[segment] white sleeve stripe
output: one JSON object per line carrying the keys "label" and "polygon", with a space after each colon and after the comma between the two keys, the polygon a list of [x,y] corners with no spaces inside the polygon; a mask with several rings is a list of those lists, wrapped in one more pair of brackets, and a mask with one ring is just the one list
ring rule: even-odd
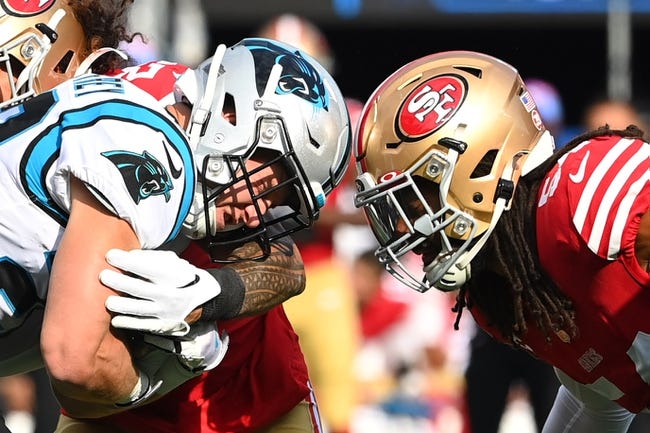
{"label": "white sleeve stripe", "polygon": [[602,180],[607,172],[618,158],[627,148],[634,139],[629,139],[625,138],[620,140],[611,148],[607,154],[601,161],[588,179],[585,187],[582,193],[575,211],[573,219],[573,223],[578,231],[582,232],[589,210],[592,204],[592,200]]}
{"label": "white sleeve stripe", "polygon": [[[631,178],[634,171],[647,160],[649,156],[647,151],[641,151],[634,154],[634,156],[628,160],[609,185],[605,194],[597,209],[597,213],[594,221],[593,226],[588,243],[591,250],[597,252],[599,251],[602,240],[608,221],[611,221],[609,217],[613,209],[615,200],[623,193],[626,194],[621,201],[620,206],[615,212],[608,244],[608,257],[612,259],[612,254],[615,256],[620,249],[622,234],[626,222],[632,205],[640,190],[634,188],[638,181],[627,191],[623,191],[625,185]],[[646,177],[647,173],[645,173],[641,180]]]}
{"label": "white sleeve stripe", "polygon": [[570,155],[579,152],[584,147],[590,143],[590,140],[585,140],[562,156],[560,158],[557,163],[561,166],[568,157]]}
{"label": "white sleeve stripe", "polygon": [[620,249],[623,231],[624,231],[630,211],[635,199],[641,191],[646,183],[650,180],[650,172],[646,172],[641,178],[632,184],[628,193],[623,199],[617,215],[613,225],[607,255],[608,258],[613,259],[617,256]]}

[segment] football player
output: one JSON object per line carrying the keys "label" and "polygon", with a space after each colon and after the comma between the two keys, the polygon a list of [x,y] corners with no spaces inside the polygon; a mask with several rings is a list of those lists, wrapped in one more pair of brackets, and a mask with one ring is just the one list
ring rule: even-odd
{"label": "football player", "polygon": [[[299,255],[288,235],[316,216],[326,196],[340,181],[351,153],[348,115],[341,93],[329,74],[312,58],[290,46],[274,41],[250,38],[242,41],[227,50],[221,62],[211,59],[194,71],[189,69],[177,82],[175,78],[185,67],[169,62],[156,62],[126,69],[118,74],[166,101],[175,85],[177,99],[194,101],[194,114],[200,113],[193,88],[206,89],[211,81],[209,71],[222,71],[214,84],[218,102],[209,106],[208,125],[194,131],[205,129],[205,136],[198,138],[198,154],[205,152],[206,162],[198,165],[222,164],[231,168],[222,179],[213,181],[205,177],[198,183],[211,185],[216,189],[205,191],[206,207],[215,200],[218,218],[207,225],[217,229],[211,238],[191,242],[181,255],[198,267],[214,268],[224,251],[249,239],[257,240],[245,247],[247,257],[271,250],[270,264],[279,261],[293,263]],[[89,422],[62,417],[59,431],[74,427],[96,431],[100,427],[132,431],[169,432],[196,430],[215,432],[283,431],[318,432],[322,429],[305,362],[295,333],[280,303],[290,294],[297,294],[304,286],[303,276],[292,269],[284,275],[250,270],[250,260],[231,264],[247,282],[245,298],[236,310],[221,304],[202,312],[201,320],[216,320],[234,342],[220,366],[153,403],[115,416]],[[161,329],[175,329],[174,323],[185,323],[187,310],[175,312],[174,305],[188,305],[186,290],[178,290],[195,277],[194,267],[162,251],[137,251],[113,253],[109,261],[129,274],[105,272],[100,275],[104,283],[135,298],[110,297],[107,307],[116,313],[113,324],[117,327],[146,332],[169,333]],[[244,207],[231,203],[232,191],[243,185],[235,167],[245,167],[247,157],[259,154],[275,159],[279,156],[295,177],[288,186],[292,193],[284,206],[267,213],[250,208],[253,224],[244,224]],[[251,201],[263,206],[264,198],[250,190]],[[221,283],[222,291],[215,301],[234,289]],[[231,119],[233,111],[238,115],[234,125],[223,119]],[[231,149],[226,157],[215,152]],[[230,231],[222,223],[229,220]],[[233,254],[226,261],[238,259]],[[222,136],[228,140],[213,140]],[[259,290],[248,289],[259,285]]]}
{"label": "football player", "polygon": [[[0,74],[3,78],[0,82],[0,108],[16,103],[19,92],[25,97],[50,88],[64,80],[72,77],[79,66],[93,50],[106,46],[116,46],[121,41],[131,41],[131,36],[125,32],[125,24],[131,0],[100,1],[96,0],[50,1],[0,1]],[[87,63],[97,60],[93,66],[99,73],[106,70],[120,57],[104,47],[96,52],[105,54],[91,58]],[[49,417],[56,404],[46,404],[43,399],[38,405],[36,417],[40,420]],[[40,399],[49,398],[50,390],[49,383],[42,390],[40,379],[37,383]]]}
{"label": "football player", "polygon": [[[74,413],[90,417],[105,413],[98,409],[103,403],[109,411],[118,410],[115,404],[128,404],[154,390],[159,384],[147,382],[157,376],[156,359],[138,366],[133,364],[127,343],[110,330],[110,316],[103,305],[110,291],[100,284],[96,276],[105,254],[111,247],[132,248],[157,248],[177,236],[193,201],[195,172],[190,146],[176,119],[164,110],[156,100],[129,83],[120,79],[87,74],[68,81],[52,89],[2,110],[4,144],[0,150],[4,203],[0,241],[3,268],[2,339],[4,347],[0,367],[3,374],[15,374],[46,366],[61,404]],[[195,367],[206,367],[180,358],[190,374]],[[73,400],[95,403],[93,408],[71,404]],[[168,110],[178,115],[187,105],[178,104]]]}
{"label": "football player", "polygon": [[[58,36],[56,30],[66,16],[71,16],[66,2],[42,2],[38,4],[22,5],[30,10],[24,11],[17,11],[6,9],[12,11],[5,19],[19,19],[24,23],[24,18],[40,13],[40,18],[50,20],[46,23],[36,20],[31,20],[28,24],[33,25],[34,29],[28,29],[26,37],[20,36],[17,41],[11,40],[7,42],[7,47],[4,51],[6,62],[5,70],[12,79],[6,81],[9,92],[5,93],[7,101],[6,106],[11,106],[4,112],[11,117],[22,110],[21,105],[15,105],[23,98],[29,98],[40,91],[38,78],[42,75],[53,76],[57,72],[64,70],[68,73],[72,73],[75,68],[66,69],[61,66],[74,58],[75,50],[69,50],[64,53],[66,61],[54,62],[54,71],[48,71],[43,65],[50,55],[56,55],[56,51],[51,47],[64,48],[58,43],[62,40]],[[135,162],[120,162],[119,166],[128,170],[134,169],[138,179],[143,180],[143,173],[149,173],[154,177],[158,168],[154,162],[148,160],[148,155],[143,154],[145,158],[144,171],[140,170]],[[20,54],[33,53],[37,57],[27,56],[26,61],[34,60],[35,64],[19,65],[19,60],[25,60],[18,57],[13,51]],[[150,187],[156,181],[148,180],[147,185],[144,189],[146,195],[151,194]],[[31,368],[33,366],[20,362],[15,363],[20,364],[15,371]],[[172,175],[177,174],[178,168],[170,167]],[[143,386],[137,390],[135,386],[133,391],[146,391],[147,387]],[[23,78],[19,71],[31,71]],[[131,195],[134,200],[140,200],[132,190]],[[14,372],[13,368],[14,364],[8,363],[13,366],[4,371]],[[38,334],[38,327],[33,327],[34,333]],[[299,270],[294,270],[294,274],[300,274]],[[277,267],[270,272],[277,272]],[[55,12],[51,17],[49,12]],[[114,81],[119,84],[119,79]],[[28,104],[36,104],[34,101]],[[162,182],[161,178],[156,180]],[[21,358],[9,360],[14,361]]]}
{"label": "football player", "polygon": [[[576,138],[554,155],[552,138],[541,121],[534,101],[514,67],[481,53],[457,51],[434,54],[405,65],[389,77],[369,99],[362,114],[355,150],[358,170],[356,204],[363,207],[380,246],[375,253],[397,279],[414,289],[423,292],[433,287],[446,291],[459,289],[457,311],[467,307],[479,324],[495,338],[527,351],[554,366],[562,384],[543,432],[625,432],[634,416],[650,407],[650,323],[645,316],[650,309],[650,186],[650,145],[641,139],[642,133],[633,126],[623,130],[598,129]],[[409,271],[403,260],[409,252],[422,256],[423,275]]]}
{"label": "football player", "polygon": [[[216,278],[228,283],[224,287],[233,287],[234,296],[219,296],[211,300],[206,307],[211,310],[213,315],[226,318],[237,313],[244,315],[252,314],[270,309],[278,302],[300,292],[304,286],[304,275],[302,271],[300,258],[292,244],[286,245],[287,241],[279,239],[270,243],[277,243],[276,252],[263,262],[250,262],[230,265],[238,270],[241,278],[233,273],[215,273],[216,269],[212,270]],[[304,397],[305,402],[300,403],[296,406],[313,410],[314,408],[309,401],[310,394],[306,377],[306,367],[296,368],[301,365],[287,357],[282,362],[288,362],[293,369],[293,376],[289,380],[300,384],[293,387],[295,395],[299,395],[298,401]],[[67,9],[67,3],[59,2],[51,2],[46,4],[38,16],[28,22],[23,19],[24,15],[11,15],[8,19],[20,19],[19,23],[34,28],[27,32],[42,38],[42,24],[50,19],[50,7]],[[56,43],[47,44],[53,40],[37,40],[42,46],[42,51],[38,59],[45,59],[50,55],[59,55],[55,47],[67,54],[63,57],[69,58],[75,52],[72,48],[64,51],[63,41],[75,42],[74,40],[64,39],[57,36]],[[92,27],[93,21],[87,22],[89,18],[97,15],[90,14],[83,8],[88,6],[89,2],[70,2],[76,16],[81,17],[82,27],[89,34],[100,27]],[[276,418],[278,413],[284,409],[286,403],[277,400],[278,408],[274,408],[264,413],[264,411],[258,411],[258,416],[253,417],[252,424],[263,423]],[[49,62],[56,66],[55,71],[50,71],[45,67],[40,68],[35,64],[31,66],[31,70],[38,72],[28,76],[37,78],[41,75],[56,76],[55,72],[65,70],[59,66],[59,62]],[[305,87],[300,87],[291,82],[291,74],[286,79],[282,79],[282,87],[288,84],[293,88],[292,92],[306,91]],[[282,329],[284,317],[279,311],[271,315]],[[343,126],[340,144],[344,144],[349,135],[346,131],[349,127]],[[91,8],[96,14],[100,11],[106,13],[107,3],[104,1],[104,8]],[[347,151],[343,151],[339,154],[333,155],[325,154],[339,158],[346,158]],[[97,65],[107,57],[101,57],[93,63],[93,69],[97,70]],[[115,37],[111,39],[103,35],[99,40],[118,41]],[[120,25],[109,26],[108,28],[124,31]],[[243,293],[242,284],[246,289],[246,300],[242,302]],[[338,109],[336,101],[331,101],[332,110]],[[296,343],[290,335],[286,334],[291,345]],[[67,73],[73,74],[75,67],[66,68]],[[17,91],[26,91],[22,86],[14,86]],[[315,77],[307,77],[306,83],[312,83]],[[41,90],[38,86],[33,86],[34,94]],[[247,329],[260,329],[251,324]],[[256,249],[250,248],[254,255],[259,253]],[[336,111],[335,116],[342,116],[341,111]],[[332,187],[325,182],[324,188],[328,189]],[[161,261],[157,261],[152,265],[160,266]],[[110,64],[102,70],[110,70]],[[66,21],[54,20],[55,24]],[[33,8],[32,13],[37,14],[37,10]],[[111,21],[107,19],[103,23],[110,23]],[[237,415],[233,414],[232,418],[236,419]],[[14,68],[15,72],[22,68]],[[292,400],[288,400],[288,404],[292,404]],[[29,41],[32,46],[30,38],[24,40]],[[281,331],[278,335],[285,335]],[[93,42],[98,40],[92,37]],[[97,20],[95,24],[103,21]],[[11,62],[16,62],[13,57]],[[246,325],[241,327],[246,330]],[[65,79],[62,75],[59,79]],[[67,17],[73,16],[68,13]],[[246,422],[244,417],[241,421]],[[291,353],[300,354],[295,351]],[[207,281],[208,277],[202,280]],[[273,281],[274,285],[268,282]],[[64,27],[54,27],[62,29]],[[315,184],[312,188],[316,188]]]}
{"label": "football player", "polygon": [[[105,45],[115,47],[120,40],[131,40],[124,27],[130,0],[110,1],[6,1],[0,4],[0,83],[2,127],[5,144],[24,129],[35,130],[53,121],[40,111],[51,105],[47,98],[25,105],[18,105],[21,101],[72,77],[76,71],[85,69],[93,60],[98,72],[107,70],[118,56],[108,49],[98,49]],[[53,253],[45,253],[47,266],[36,271],[36,267],[41,260],[30,259],[38,242],[38,235],[17,239],[15,232],[5,247],[21,249],[20,260],[15,261],[16,250],[5,252],[3,261],[7,268],[3,275],[11,279],[3,283],[3,321],[12,322],[3,328],[2,339],[8,349],[2,356],[2,375],[31,370],[41,364],[36,344],[42,318],[46,284]],[[32,196],[34,205],[42,201],[49,201],[47,187],[43,184],[41,197]],[[32,195],[31,189],[38,182],[46,182],[45,176],[41,181],[33,177],[30,185],[25,184],[25,193]],[[41,235],[50,236],[55,232],[50,228],[39,228]],[[16,222],[4,223],[6,237]],[[8,209],[2,216],[15,219],[16,213]],[[42,249],[53,246],[53,238],[41,244]],[[11,177],[25,180],[27,173],[23,171]],[[32,260],[27,270],[22,268],[22,259]],[[57,223],[64,224],[68,216],[62,214]],[[33,231],[38,226],[35,220],[29,229]],[[38,273],[38,279],[29,273],[33,270]],[[66,103],[62,103],[56,106],[64,110]],[[18,275],[22,275],[21,280],[13,280]],[[126,369],[125,380],[130,379]],[[20,209],[17,202],[14,209]],[[34,171],[29,177],[37,175]],[[22,222],[26,215],[19,218]]]}

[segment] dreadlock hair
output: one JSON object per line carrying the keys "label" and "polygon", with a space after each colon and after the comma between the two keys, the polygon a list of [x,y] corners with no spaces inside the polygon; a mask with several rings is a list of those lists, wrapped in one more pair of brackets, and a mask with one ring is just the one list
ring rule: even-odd
{"label": "dreadlock hair", "polygon": [[[544,177],[560,158],[584,141],[600,136],[642,137],[644,132],[633,125],[624,130],[611,130],[607,125],[577,137],[569,142],[565,147],[532,171],[519,179],[510,210],[502,215],[493,232],[472,265],[473,276],[460,291],[455,311],[460,315],[463,307],[478,307],[490,325],[495,327],[510,344],[517,345],[528,329],[529,322],[542,331],[548,342],[552,333],[563,331],[572,339],[580,333],[575,322],[573,304],[557,287],[541,266],[536,246],[536,212],[538,192]],[[488,270],[496,264],[504,275]]]}
{"label": "dreadlock hair", "polygon": [[[86,50],[88,54],[97,49],[103,47],[117,48],[120,42],[132,42],[136,36],[143,37],[140,33],[129,34],[127,31],[128,11],[134,0],[69,0],[68,3],[84,31],[86,39]],[[109,53],[94,61],[92,71],[101,75],[124,65],[124,60],[115,53]]]}

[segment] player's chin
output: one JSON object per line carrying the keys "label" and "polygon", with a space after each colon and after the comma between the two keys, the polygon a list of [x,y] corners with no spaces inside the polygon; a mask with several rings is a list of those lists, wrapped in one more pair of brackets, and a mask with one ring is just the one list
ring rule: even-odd
{"label": "player's chin", "polygon": [[427,239],[419,244],[414,249],[413,247],[413,252],[421,257],[424,267],[434,261],[439,254],[441,250],[439,243],[431,239]]}
{"label": "player's chin", "polygon": [[424,269],[425,268],[431,264],[435,259],[437,255],[435,254],[421,254],[420,256],[422,261],[422,265]]}

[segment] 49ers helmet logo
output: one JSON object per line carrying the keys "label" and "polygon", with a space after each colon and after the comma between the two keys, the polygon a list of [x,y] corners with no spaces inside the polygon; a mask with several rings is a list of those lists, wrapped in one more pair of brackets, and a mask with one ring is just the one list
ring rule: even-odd
{"label": "49ers helmet logo", "polygon": [[47,10],[54,4],[56,0],[1,0],[0,3],[2,7],[8,14],[18,16],[30,16],[39,14]]}
{"label": "49ers helmet logo", "polygon": [[398,112],[396,120],[396,131],[404,141],[415,141],[433,133],[444,125],[462,105],[467,93],[467,84],[463,77],[456,75],[448,74],[431,78],[420,85],[412,91],[404,101]]}

